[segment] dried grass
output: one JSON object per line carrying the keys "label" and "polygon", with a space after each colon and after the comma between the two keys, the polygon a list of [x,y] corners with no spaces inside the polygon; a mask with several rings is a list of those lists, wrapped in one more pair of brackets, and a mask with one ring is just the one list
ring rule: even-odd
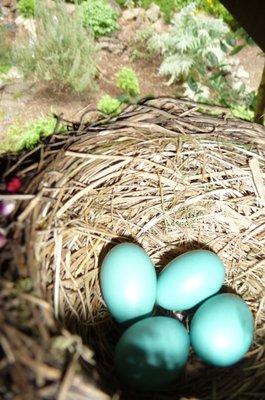
{"label": "dried grass", "polygon": [[[21,162],[19,174],[29,180],[24,193],[35,196],[31,201],[25,199],[17,212],[17,221],[12,227],[14,234],[14,253],[21,263],[26,264],[39,296],[53,306],[54,312],[60,323],[73,333],[81,335],[83,342],[95,352],[96,369],[103,381],[108,382],[108,392],[117,399],[136,398],[134,394],[123,389],[112,374],[113,348],[120,331],[110,317],[101,296],[98,278],[101,260],[112,245],[127,240],[139,243],[149,254],[159,270],[171,259],[186,250],[197,248],[209,248],[219,254],[226,266],[226,287],[242,296],[254,313],[256,330],[253,346],[243,361],[234,367],[221,369],[204,366],[193,354],[177,386],[154,398],[169,399],[192,396],[197,399],[263,399],[265,383],[264,325],[265,215],[265,131],[263,127],[231,118],[218,108],[206,107],[179,100],[163,98],[145,102],[141,105],[128,107],[119,117],[90,124],[72,125],[75,132],[66,139],[54,138],[50,145],[42,146]],[[61,398],[67,398],[68,384],[63,380]],[[7,355],[12,359],[12,352],[5,346]],[[211,114],[219,112],[219,117]],[[74,376],[70,368],[69,375]]]}

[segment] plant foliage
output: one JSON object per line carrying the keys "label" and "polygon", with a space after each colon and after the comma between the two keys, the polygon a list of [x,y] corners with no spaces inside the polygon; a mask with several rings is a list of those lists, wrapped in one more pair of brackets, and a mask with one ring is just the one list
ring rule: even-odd
{"label": "plant foliage", "polygon": [[70,17],[67,12],[63,2],[57,1],[52,9],[46,6],[43,2],[39,2],[36,9],[37,28],[36,37],[33,41],[29,40],[18,42],[14,54],[17,65],[22,71],[26,78],[34,78],[40,81],[48,82],[51,87],[58,89],[70,89],[77,92],[80,92],[86,89],[93,89],[95,86],[94,80],[96,73],[96,49],[93,37],[89,30],[82,27],[82,16],[78,11]]}
{"label": "plant foliage", "polygon": [[219,0],[199,0],[198,5],[199,9],[200,9],[218,18],[220,18],[230,26],[234,26],[235,25],[235,21],[233,17],[230,13],[222,4]]}
{"label": "plant foliage", "polygon": [[44,138],[50,136],[54,133],[55,127],[57,133],[63,133],[67,131],[66,126],[61,124],[56,128],[57,124],[57,120],[53,117],[45,117],[29,123],[25,125],[14,125],[10,127],[6,134],[6,141],[2,143],[0,148],[0,152],[19,152],[23,150],[28,150],[32,149],[40,142],[41,138]]}
{"label": "plant foliage", "polygon": [[134,70],[130,68],[123,68],[118,72],[117,79],[117,87],[123,91],[126,94],[132,97],[136,97],[140,94],[140,90],[139,81],[137,76]]}
{"label": "plant foliage", "polygon": [[164,18],[165,22],[169,23],[171,20],[175,11],[177,10],[177,5],[178,1],[176,0],[142,0],[143,7],[146,8],[147,8],[153,3],[157,4],[159,6]]}
{"label": "plant foliage", "polygon": [[[171,20],[175,12],[180,11],[192,2],[192,0],[118,0],[118,5],[125,7],[134,7],[141,6],[147,8],[153,3],[157,4],[160,8],[166,22],[169,23]],[[223,21],[232,26],[235,26],[236,24],[235,20],[229,12],[222,4],[219,0],[197,0],[197,4],[198,10],[203,11],[216,17],[225,20]]]}
{"label": "plant foliage", "polygon": [[83,16],[83,26],[90,28],[93,32],[96,37],[109,35],[113,32],[118,29],[119,26],[117,21],[118,17],[117,13],[106,0],[88,0],[83,2],[80,7],[81,7]]}
{"label": "plant foliage", "polygon": [[247,88],[244,83],[231,81],[229,82],[224,71],[220,71],[216,73],[212,73],[204,83],[199,82],[190,77],[187,80],[183,85],[185,89],[184,96],[189,98],[197,102],[219,105],[229,108],[233,114],[236,117],[250,121],[253,121],[256,101],[256,95],[255,91],[252,91]]}
{"label": "plant foliage", "polygon": [[[146,9],[149,8],[152,3],[154,3],[159,6],[162,13],[165,21],[169,23],[174,13],[177,9],[179,9],[180,4],[178,3],[185,3],[185,0],[117,0],[118,4],[123,7],[142,7]],[[186,0],[186,3],[190,1]]]}
{"label": "plant foliage", "polygon": [[18,5],[18,10],[21,15],[26,18],[30,18],[34,17],[36,5],[36,0],[19,0]]}
{"label": "plant foliage", "polygon": [[207,72],[209,68],[218,67],[225,63],[225,57],[228,46],[226,42],[226,36],[229,32],[229,28],[223,21],[205,17],[203,18],[195,13],[196,9],[196,3],[191,3],[183,9],[174,19],[172,29],[170,33],[157,34],[153,36],[149,43],[151,48],[161,52],[163,60],[159,70],[160,75],[170,77],[168,84],[172,84],[175,81],[186,79],[188,76],[192,76],[196,80]]}
{"label": "plant foliage", "polygon": [[1,25],[0,26],[0,74],[2,73],[6,73],[9,69],[11,66],[11,57],[10,44],[7,35],[6,29]]}
{"label": "plant foliage", "polygon": [[99,101],[97,106],[98,110],[105,114],[110,115],[116,115],[120,113],[120,108],[121,104],[119,100],[110,96],[106,94],[107,95],[103,95]]}
{"label": "plant foliage", "polygon": [[151,26],[149,27],[138,30],[134,36],[133,45],[133,49],[131,55],[131,60],[133,61],[139,59],[143,59],[147,60],[148,58],[152,59],[154,55],[155,56],[154,52],[150,51],[152,49],[148,49],[148,42],[154,34],[154,30]]}

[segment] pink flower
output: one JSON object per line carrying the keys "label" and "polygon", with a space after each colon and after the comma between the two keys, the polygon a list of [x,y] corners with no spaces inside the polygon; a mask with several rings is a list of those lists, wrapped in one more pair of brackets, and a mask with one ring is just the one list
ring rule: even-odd
{"label": "pink flower", "polygon": [[0,204],[0,215],[7,216],[12,213],[15,208],[15,202],[13,201],[1,201]]}
{"label": "pink flower", "polygon": [[7,182],[6,186],[6,190],[10,193],[14,194],[18,192],[20,190],[22,183],[22,182],[20,178],[16,176],[14,176]]}

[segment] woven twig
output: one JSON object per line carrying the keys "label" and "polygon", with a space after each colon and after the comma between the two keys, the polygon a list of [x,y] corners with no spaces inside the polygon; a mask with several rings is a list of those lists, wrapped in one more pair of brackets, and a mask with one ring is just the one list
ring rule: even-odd
{"label": "woven twig", "polygon": [[33,199],[24,201],[17,211],[17,222],[14,226],[14,251],[19,259],[23,256],[39,295],[51,304],[57,317],[70,331],[81,334],[83,341],[95,352],[96,368],[101,377],[109,382],[109,392],[121,398],[136,398],[134,394],[122,389],[112,375],[114,346],[120,331],[110,317],[101,296],[98,278],[102,257],[111,246],[122,241],[132,241],[141,244],[150,256],[159,270],[171,259],[184,251],[195,248],[209,248],[219,254],[226,266],[226,286],[243,297],[255,315],[255,338],[252,348],[242,362],[228,369],[216,369],[204,365],[192,354],[185,373],[179,377],[179,383],[158,398],[167,399],[191,396],[200,399],[247,399],[262,398],[265,383],[264,328],[265,202],[264,182],[265,176],[265,130],[261,126],[231,118],[226,110],[165,98],[146,101],[140,105],[128,107],[119,117],[102,120],[90,125],[72,126],[78,132],[66,138],[59,137],[47,145],[42,145],[19,165],[20,174],[27,182],[25,194],[34,195]]}

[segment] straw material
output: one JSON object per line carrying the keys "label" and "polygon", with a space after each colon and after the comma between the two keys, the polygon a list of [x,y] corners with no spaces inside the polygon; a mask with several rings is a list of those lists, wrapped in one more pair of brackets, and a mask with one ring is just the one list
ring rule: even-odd
{"label": "straw material", "polygon": [[[187,398],[202,399],[261,399],[264,393],[265,381],[264,329],[265,211],[265,130],[260,126],[231,118],[226,110],[204,106],[180,100],[161,98],[144,101],[140,105],[130,106],[117,118],[100,120],[90,124],[72,124],[74,132],[66,139],[55,138],[49,145],[43,145],[12,167],[8,174],[17,170],[27,183],[24,193],[35,197],[22,199],[16,215],[16,222],[12,228],[14,233],[14,253],[18,265],[27,265],[39,298],[51,307],[55,317],[63,328],[82,337],[82,341],[94,354],[95,370],[105,384],[104,391],[118,399],[142,397],[123,388],[113,374],[113,350],[120,332],[107,311],[101,296],[98,276],[103,257],[114,244],[126,241],[138,242],[147,251],[159,271],[174,257],[189,249],[206,248],[215,251],[224,261],[226,268],[226,291],[236,292],[247,302],[255,317],[255,339],[252,347],[242,362],[230,368],[218,369],[204,365],[192,354],[186,370],[169,391],[152,398],[167,399]],[[182,316],[186,324],[190,318],[188,314]]]}

